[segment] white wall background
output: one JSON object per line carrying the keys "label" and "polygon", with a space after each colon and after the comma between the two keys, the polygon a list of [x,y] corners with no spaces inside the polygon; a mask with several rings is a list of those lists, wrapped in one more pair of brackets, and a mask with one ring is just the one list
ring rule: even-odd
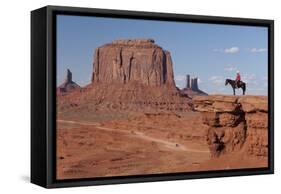
{"label": "white wall background", "polygon": [[[279,0],[257,0],[253,1],[239,0],[228,1],[224,0],[171,0],[167,1],[163,0],[141,0],[137,1],[129,0],[79,0],[81,1],[73,0],[2,0],[0,10],[0,35],[0,81],[1,85],[0,106],[1,123],[0,128],[0,193],[14,193],[18,192],[35,193],[45,192],[62,193],[95,193],[99,194],[112,193],[175,193],[218,193],[222,192],[230,194],[235,193],[266,193],[273,192],[277,193],[281,191],[280,153],[281,141],[280,130],[281,124],[280,119],[281,109],[281,92],[278,86],[281,82],[280,52],[281,16]],[[46,5],[58,5],[88,7],[118,9],[195,14],[254,18],[271,19],[275,19],[275,86],[275,121],[275,175],[267,175],[209,179],[146,183],[90,187],[73,188],[50,190],[43,189],[29,183],[30,159],[30,60],[30,11]]]}

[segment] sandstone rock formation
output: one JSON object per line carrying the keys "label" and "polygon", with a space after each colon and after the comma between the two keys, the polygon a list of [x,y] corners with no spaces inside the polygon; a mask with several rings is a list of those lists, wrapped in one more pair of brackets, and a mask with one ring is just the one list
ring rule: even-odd
{"label": "sandstone rock formation", "polygon": [[213,157],[217,157],[223,154],[234,152],[244,152],[244,154],[262,157],[267,157],[268,149],[268,102],[267,97],[259,96],[245,96],[241,97],[235,96],[226,96],[214,95],[212,96],[198,96],[193,98],[193,106],[195,110],[201,112],[203,117],[203,123],[209,126],[207,138],[208,144]]}
{"label": "sandstone rock formation", "polygon": [[186,87],[180,90],[180,93],[183,95],[185,95],[189,97],[190,98],[192,98],[194,96],[201,95],[206,96],[204,95],[208,95],[208,94],[199,89],[198,83],[198,79],[197,77],[193,78],[191,78],[189,74],[187,75],[186,76]]}
{"label": "sandstone rock formation", "polygon": [[58,86],[57,90],[57,94],[60,95],[64,95],[70,92],[78,89],[78,90],[82,88],[76,83],[72,80],[72,73],[68,68],[67,70],[67,74],[64,82],[59,86]]}
{"label": "sandstone rock formation", "polygon": [[60,110],[64,110],[68,108],[79,108],[79,111],[85,110],[90,111],[141,111],[186,111],[190,110],[190,101],[188,98],[181,96],[180,92],[175,85],[173,71],[172,60],[169,52],[164,50],[150,39],[135,39],[133,40],[117,40],[99,47],[95,50],[92,77],[92,83],[75,93],[75,92],[63,99],[58,99],[57,104]]}
{"label": "sandstone rock formation", "polygon": [[133,40],[117,40],[99,47],[95,50],[93,67],[92,82],[95,83],[133,83],[131,82],[139,83],[151,86],[155,86],[168,85],[175,86],[173,74],[173,70],[171,57],[170,53],[154,43],[154,40],[150,39],[135,39]]}

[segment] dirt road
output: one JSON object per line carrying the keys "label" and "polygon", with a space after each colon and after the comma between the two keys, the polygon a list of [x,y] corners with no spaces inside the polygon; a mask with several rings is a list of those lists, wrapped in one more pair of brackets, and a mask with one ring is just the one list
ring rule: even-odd
{"label": "dirt road", "polygon": [[61,120],[57,120],[57,122],[68,124],[73,124],[85,126],[95,126],[95,129],[99,129],[101,130],[119,133],[125,134],[130,136],[131,137],[137,138],[148,141],[157,143],[168,148],[176,151],[195,152],[205,153],[209,153],[209,150],[199,150],[187,148],[187,147],[183,145],[178,143],[172,142],[166,140],[160,139],[154,137],[148,136],[142,132],[125,130],[119,129],[114,129],[106,127],[100,126],[100,123],[94,122],[85,122],[69,120],[63,120],[59,119]]}

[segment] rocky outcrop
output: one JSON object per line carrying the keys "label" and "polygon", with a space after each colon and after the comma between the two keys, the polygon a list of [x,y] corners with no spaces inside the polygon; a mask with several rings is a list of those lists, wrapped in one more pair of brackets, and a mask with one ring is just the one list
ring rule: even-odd
{"label": "rocky outcrop", "polygon": [[175,87],[172,63],[171,54],[167,51],[162,49],[161,47],[154,43],[154,40],[150,39],[135,39],[131,40],[116,40],[111,43],[102,46],[95,49],[92,78],[92,83],[140,83],[146,85],[153,86],[170,85]]}
{"label": "rocky outcrop", "polygon": [[227,96],[215,95],[211,96],[197,96],[193,98],[193,109],[202,113],[202,122],[209,126],[207,140],[212,156],[217,157],[223,154],[234,152],[243,152],[244,154],[262,157],[267,157],[268,149],[268,102],[267,97],[261,96],[245,96],[241,97],[235,96]]}
{"label": "rocky outcrop", "polygon": [[188,98],[193,98],[191,97],[199,95],[203,96],[208,95],[208,94],[199,89],[198,83],[198,79],[197,77],[193,78],[191,78],[189,74],[187,75],[186,76],[186,87],[180,90],[181,95],[184,95],[190,97]]}
{"label": "rocky outcrop", "polygon": [[85,87],[79,92],[73,93],[65,98],[57,100],[57,105],[62,110],[70,108],[79,108],[79,110],[92,111],[96,112],[99,111],[142,111],[172,111],[181,112],[190,110],[190,100],[180,94],[179,89],[175,86],[171,56],[169,52],[164,50],[150,39],[136,39],[134,40],[117,40],[99,47],[95,50],[92,77],[92,83]]}
{"label": "rocky outcrop", "polygon": [[57,94],[59,95],[63,95],[67,94],[72,91],[76,90],[80,90],[82,88],[79,85],[72,80],[72,72],[68,69],[67,68],[67,72],[65,80],[60,86],[58,86],[57,90]]}
{"label": "rocky outcrop", "polygon": [[142,112],[153,111],[182,112],[191,111],[190,100],[184,97],[181,97],[179,93],[176,88],[168,87],[164,86],[160,87],[149,87],[142,85],[137,85],[129,83],[130,84],[94,84],[90,85],[83,89],[78,92],[73,92],[68,95],[62,96],[64,98],[58,98],[57,103],[58,109],[65,111],[70,108],[80,109],[78,111],[97,112],[102,112],[107,111],[114,112],[114,111],[121,112],[138,112],[138,111]]}

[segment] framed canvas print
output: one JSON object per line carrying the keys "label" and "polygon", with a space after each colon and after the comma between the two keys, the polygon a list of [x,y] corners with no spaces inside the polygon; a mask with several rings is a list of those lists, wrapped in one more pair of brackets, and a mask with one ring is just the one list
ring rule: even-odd
{"label": "framed canvas print", "polygon": [[159,13],[48,6],[31,12],[31,182],[47,188],[77,186],[202,178],[266,174],[273,174],[273,47],[273,20],[250,19]]}

